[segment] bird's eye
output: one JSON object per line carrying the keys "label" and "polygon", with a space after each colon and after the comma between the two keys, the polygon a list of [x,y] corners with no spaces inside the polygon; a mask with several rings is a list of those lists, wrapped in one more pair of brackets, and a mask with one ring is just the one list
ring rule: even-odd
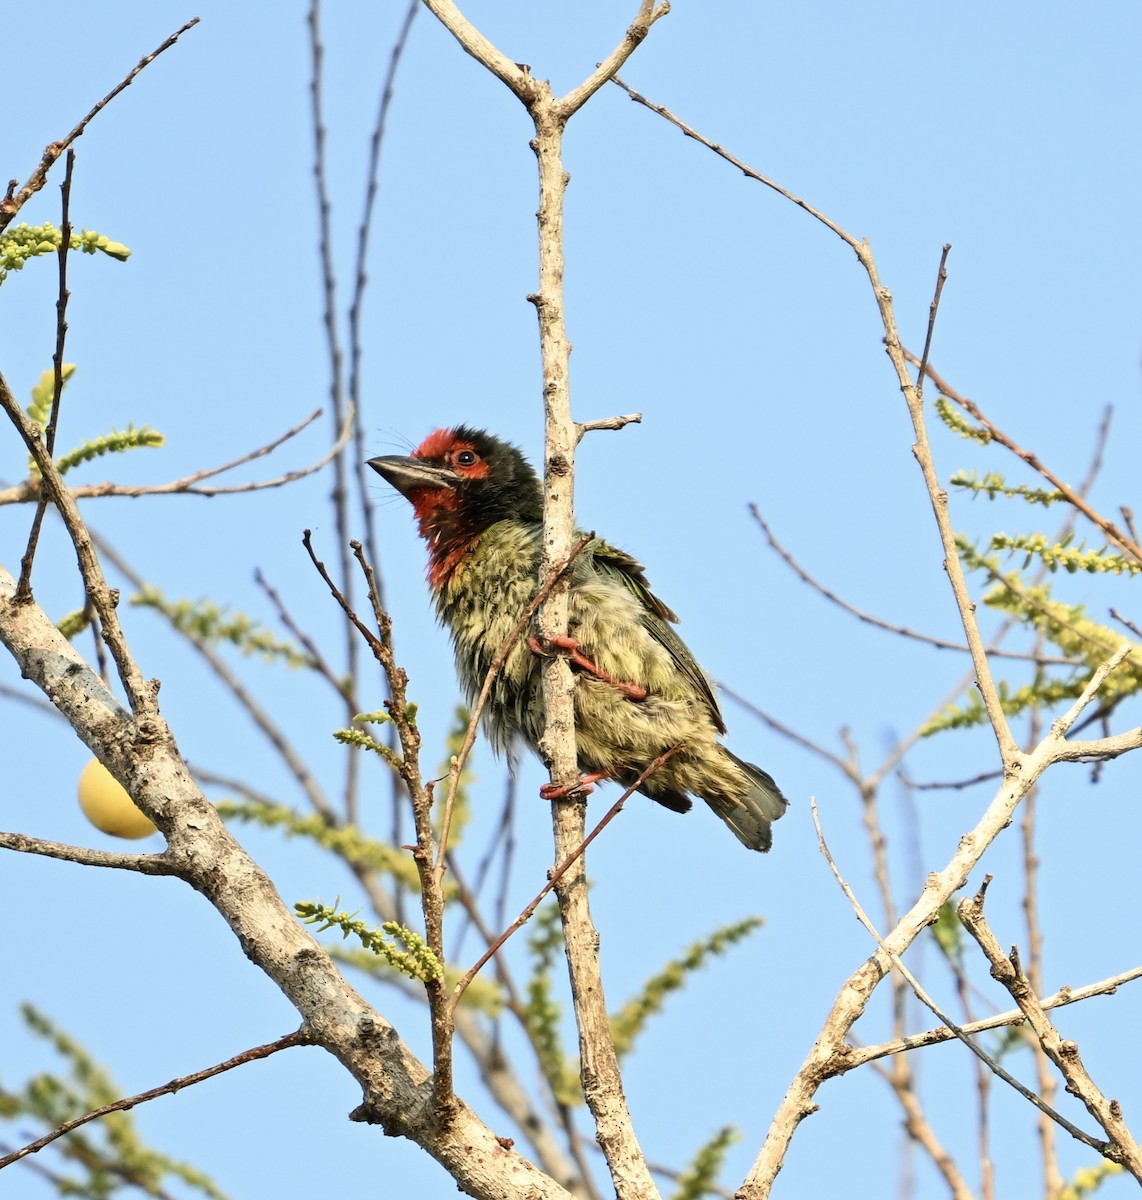
{"label": "bird's eye", "polygon": [[463,467],[469,467],[475,465],[478,459],[476,453],[471,450],[461,450],[456,456],[456,465]]}

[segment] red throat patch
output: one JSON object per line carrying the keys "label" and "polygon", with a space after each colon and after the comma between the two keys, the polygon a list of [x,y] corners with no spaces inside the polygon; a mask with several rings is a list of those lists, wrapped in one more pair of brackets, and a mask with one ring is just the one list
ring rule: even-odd
{"label": "red throat patch", "polygon": [[[463,511],[463,492],[453,485],[442,487],[417,489],[409,495],[421,534],[429,548],[428,580],[432,589],[437,592],[452,578],[469,552],[475,537]],[[457,429],[441,428],[430,433],[413,453],[414,458],[447,467],[461,479],[476,480],[486,478],[490,472],[490,465],[472,441],[458,435]]]}

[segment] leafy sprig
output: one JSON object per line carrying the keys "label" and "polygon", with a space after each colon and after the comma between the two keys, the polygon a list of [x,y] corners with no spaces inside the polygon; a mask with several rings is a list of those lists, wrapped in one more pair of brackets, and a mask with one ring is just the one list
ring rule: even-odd
{"label": "leafy sprig", "polygon": [[304,923],[317,925],[319,933],[331,928],[339,928],[344,938],[354,936],[364,947],[410,978],[428,982],[442,977],[442,967],[436,956],[418,933],[395,921],[384,922],[379,928],[370,927],[350,913],[317,902],[301,901],[294,904],[295,911]]}
{"label": "leafy sprig", "polygon": [[147,584],[131,600],[131,605],[152,609],[164,615],[181,633],[206,642],[229,641],[247,655],[257,654],[267,661],[280,660],[292,667],[314,666],[313,659],[292,642],[280,639],[260,626],[245,614],[231,611],[209,600],[167,600],[159,588]]}
{"label": "leafy sprig", "polygon": [[1031,504],[1051,505],[1065,499],[1065,495],[1061,490],[1053,489],[1031,488],[1024,484],[1013,486],[1007,484],[1005,478],[999,473],[989,472],[981,479],[976,476],[975,472],[959,471],[952,475],[949,481],[949,485],[973,492],[977,495],[983,494],[993,501],[1000,495],[1010,498],[1020,498]]}
{"label": "leafy sprig", "polygon": [[[6,280],[10,272],[22,270],[29,260],[58,252],[62,239],[62,232],[50,223],[34,226],[23,223],[5,230],[0,236],[0,285]],[[70,250],[90,254],[101,253],[119,261],[126,261],[131,255],[130,248],[94,231],[82,229],[72,231],[69,245]]]}

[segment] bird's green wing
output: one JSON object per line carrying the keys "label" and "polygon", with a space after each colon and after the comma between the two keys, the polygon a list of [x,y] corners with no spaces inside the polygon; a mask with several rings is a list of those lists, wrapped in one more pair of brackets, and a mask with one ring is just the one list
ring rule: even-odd
{"label": "bird's green wing", "polygon": [[596,539],[583,550],[584,557],[589,555],[598,571],[618,580],[637,598],[642,612],[642,624],[656,641],[664,647],[707,705],[718,731],[725,732],[724,721],[711,683],[685,644],[671,626],[679,621],[678,616],[652,593],[642,565],[631,556],[600,539]]}

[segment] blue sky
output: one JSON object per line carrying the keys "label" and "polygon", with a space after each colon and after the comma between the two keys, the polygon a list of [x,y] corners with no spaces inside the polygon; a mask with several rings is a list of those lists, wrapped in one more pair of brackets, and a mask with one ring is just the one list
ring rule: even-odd
{"label": "blue sky", "polygon": [[[584,441],[576,474],[579,522],[638,555],[710,674],[834,752],[846,727],[868,768],[947,696],[967,661],[861,626],[802,585],[769,550],[746,509],[754,502],[805,567],[859,608],[935,635],[958,636],[938,541],[868,284],[851,252],[821,226],[608,87],[575,118],[567,134],[567,301],[576,417],[642,410],[644,424]],[[1142,16],[1135,5],[769,5],[678,2],[622,72],[626,81],[871,242],[908,345],[921,346],[941,245],[953,243],[932,362],[1007,431],[1073,482],[1085,475],[1105,405],[1115,414],[1092,502],[1110,514],[1137,501],[1142,170],[1135,152]],[[123,2],[97,19],[77,2],[54,7],[60,39],[43,33],[4,63],[10,117],[0,125],[3,178],[19,176],[137,61],[192,14],[203,21],[100,115],[79,143],[72,220],[130,245],[131,261],[74,260],[67,358],[79,367],[68,393],[60,446],[133,421],[161,429],[167,447],[89,466],[75,481],[162,482],[255,449],[327,401],[328,371],[320,320],[304,7]],[[770,770],[793,802],[767,858],[747,855],[704,810],[681,819],[645,803],[631,805],[590,856],[610,1001],[615,1007],[658,965],[713,927],[757,912],[766,928],[704,973],[647,1033],[629,1067],[628,1092],[647,1154],[675,1164],[725,1122],[743,1128],[723,1182],[739,1182],[841,982],[872,950],[817,851],[807,801],[815,795],[840,869],[876,910],[858,800],[837,772],[726,702],[731,747]],[[364,321],[364,391],[371,454],[395,452],[443,423],[481,424],[541,456],[542,416],[534,310],[534,163],[521,107],[423,11],[416,20],[389,119]],[[126,1092],[155,1085],[293,1029],[294,1014],[206,906],[180,885],[6,855],[0,869],[10,968],[0,974],[0,1061],[9,1085],[43,1061],[15,1016],[20,1000],[34,1000],[110,1065]],[[351,1079],[316,1049],[279,1056],[139,1111],[145,1137],[210,1172],[230,1196],[452,1192],[452,1183],[415,1149],[343,1119],[357,1101]],[[273,621],[252,573],[258,566],[334,655],[343,644],[337,617],[300,548],[303,527],[334,558],[325,474],[286,490],[215,501],[183,497],[89,503],[91,523],[170,596],[209,597]],[[1135,965],[1140,767],[1130,759],[1110,765],[1095,788],[1083,768],[1059,769],[1042,789],[1041,844],[1047,986],[1080,985]],[[330,166],[338,271],[350,277],[370,123],[403,5],[328,4],[325,29]],[[148,613],[127,611],[128,631],[187,757],[296,802],[287,777],[213,679]],[[2,825],[45,837],[111,847],[77,813],[73,784],[89,754],[62,724],[4,700]],[[867,1071],[829,1084],[795,1141],[778,1189],[787,1196],[850,1184],[853,1162],[897,1163],[900,1117],[883,1082]],[[456,694],[446,637],[433,623],[409,510],[375,485],[386,591],[429,747],[440,747]],[[463,7],[502,49],[566,91],[616,43],[635,6],[483,4]],[[986,788],[908,796],[890,782],[881,797],[900,897],[910,898],[991,798]],[[37,263],[0,289],[0,370],[21,396],[51,362],[55,267]],[[1128,989],[1060,1019],[1095,1075],[1131,1114],[1142,1102],[1128,1029],[1140,1002]],[[342,771],[336,706],[280,666],[239,665],[320,774]],[[974,1181],[971,1070],[956,1046],[916,1058],[936,1123]],[[328,863],[267,833],[241,831],[286,898],[352,896]],[[1025,1102],[995,1085],[1000,1194],[1035,1195],[1033,1124]],[[532,762],[523,765],[514,902],[530,899],[550,861],[548,821]],[[993,766],[987,737],[958,733],[920,748],[908,768],[915,778],[964,778]],[[999,941],[1021,941],[1019,844],[1011,830],[988,858]],[[71,556],[53,527],[40,556],[39,598],[55,616],[79,605]],[[955,524],[973,535],[1040,528],[1044,512],[953,497]],[[932,428],[938,469],[1018,474],[1014,460]],[[1074,577],[1058,588],[1101,620],[1109,603],[1140,620],[1127,582]],[[322,423],[240,477],[261,478],[318,457],[328,430]],[[0,562],[17,565],[31,511],[0,509]],[[502,767],[479,750],[477,805],[490,823],[502,796]],[[417,1011],[381,992],[376,1001],[421,1054],[428,1040]],[[58,221],[58,172],[21,219]],[[949,1005],[953,987],[930,950],[913,965]],[[12,437],[0,444],[0,479],[21,478],[25,456]],[[871,1042],[887,1029],[880,993],[858,1033]],[[500,1118],[463,1073],[459,1087],[495,1124]],[[1063,1141],[1064,1174],[1091,1160]],[[919,1194],[939,1186],[918,1159]],[[25,1173],[21,1195],[50,1194]]]}

